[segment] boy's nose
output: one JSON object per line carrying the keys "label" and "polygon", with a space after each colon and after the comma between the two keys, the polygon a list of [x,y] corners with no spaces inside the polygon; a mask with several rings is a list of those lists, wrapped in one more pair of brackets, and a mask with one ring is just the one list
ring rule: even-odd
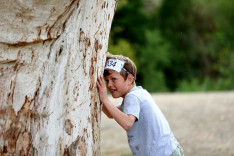
{"label": "boy's nose", "polygon": [[112,82],[111,84],[110,80],[107,84],[107,86],[108,88],[112,86]]}

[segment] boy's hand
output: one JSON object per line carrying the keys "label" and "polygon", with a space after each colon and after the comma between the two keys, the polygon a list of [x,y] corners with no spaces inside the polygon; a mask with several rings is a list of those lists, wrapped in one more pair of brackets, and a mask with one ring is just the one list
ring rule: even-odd
{"label": "boy's hand", "polygon": [[106,86],[102,76],[100,76],[99,78],[98,76],[97,84],[99,95],[100,101],[103,103],[105,103],[106,100],[108,100],[108,98]]}

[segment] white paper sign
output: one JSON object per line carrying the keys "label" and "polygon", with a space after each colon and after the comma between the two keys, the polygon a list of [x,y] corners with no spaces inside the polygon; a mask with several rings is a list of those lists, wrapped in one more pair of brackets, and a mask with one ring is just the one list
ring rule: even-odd
{"label": "white paper sign", "polygon": [[120,72],[123,67],[125,62],[117,59],[108,59],[104,69],[110,69],[116,71],[116,72]]}

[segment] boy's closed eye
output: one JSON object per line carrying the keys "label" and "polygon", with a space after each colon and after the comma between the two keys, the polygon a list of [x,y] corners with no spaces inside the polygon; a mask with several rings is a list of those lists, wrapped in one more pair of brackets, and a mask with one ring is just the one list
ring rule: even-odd
{"label": "boy's closed eye", "polygon": [[[112,82],[117,80],[117,78],[111,78],[111,80]],[[109,79],[105,79],[105,80],[108,84],[109,80]]]}
{"label": "boy's closed eye", "polygon": [[109,80],[105,80],[107,84],[109,81]]}

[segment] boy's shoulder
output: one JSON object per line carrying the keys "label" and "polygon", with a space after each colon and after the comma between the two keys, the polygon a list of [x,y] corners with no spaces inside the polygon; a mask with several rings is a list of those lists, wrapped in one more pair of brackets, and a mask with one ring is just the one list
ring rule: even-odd
{"label": "boy's shoulder", "polygon": [[140,86],[135,86],[137,87],[132,88],[128,94],[125,96],[128,97],[134,96],[137,97],[139,99],[141,99],[141,102],[143,100],[152,98],[149,92]]}
{"label": "boy's shoulder", "polygon": [[133,95],[140,98],[141,97],[147,95],[148,92],[140,86],[135,86],[135,87],[131,89],[129,93],[126,95],[129,96]]}
{"label": "boy's shoulder", "polygon": [[143,86],[137,86],[133,87],[130,91],[129,94],[133,94],[137,92],[140,92],[144,90],[142,87]]}

